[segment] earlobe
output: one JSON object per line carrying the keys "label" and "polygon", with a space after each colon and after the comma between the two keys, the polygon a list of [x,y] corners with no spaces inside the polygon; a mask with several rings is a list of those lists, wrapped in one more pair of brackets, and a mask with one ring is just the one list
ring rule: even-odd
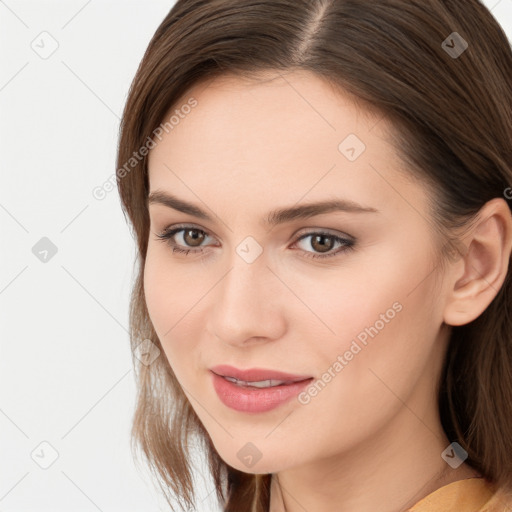
{"label": "earlobe", "polygon": [[[509,267],[512,245],[512,215],[506,202],[499,197],[490,201],[483,206],[470,230],[465,237],[467,248],[461,255],[461,262],[454,266],[450,287],[445,305],[444,320],[446,324],[454,326],[467,324],[481,315],[497,295],[505,280]],[[462,262],[463,274],[459,275]]]}

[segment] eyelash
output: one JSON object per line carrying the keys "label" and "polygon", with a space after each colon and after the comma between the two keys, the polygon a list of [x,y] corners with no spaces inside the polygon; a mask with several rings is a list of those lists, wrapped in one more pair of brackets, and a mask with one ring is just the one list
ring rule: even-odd
{"label": "eyelash", "polygon": [[[331,257],[354,250],[355,241],[343,238],[321,230],[319,231],[313,231],[302,235],[293,243],[296,243],[310,236],[319,235],[328,237],[343,245],[335,251],[326,255],[315,255],[307,251],[302,251],[306,253],[303,257],[315,259],[323,259]],[[184,253],[184,255],[188,255],[190,253],[200,253],[204,251],[202,248],[197,250],[191,249],[183,249],[175,244],[172,240],[172,237],[179,232],[189,230],[199,232],[204,234],[210,236],[208,232],[193,226],[183,225],[171,229],[167,228],[161,233],[156,235],[158,240],[162,240],[173,248],[173,252]]]}

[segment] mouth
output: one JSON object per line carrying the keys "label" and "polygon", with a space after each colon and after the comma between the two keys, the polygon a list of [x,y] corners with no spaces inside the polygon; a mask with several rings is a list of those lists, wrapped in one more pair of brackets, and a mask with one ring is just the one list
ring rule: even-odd
{"label": "mouth", "polygon": [[226,406],[239,412],[258,413],[269,411],[282,405],[298,394],[312,381],[314,377],[295,375],[277,371],[257,369],[245,370],[238,370],[232,367],[226,368],[225,366],[212,368],[213,386],[219,398]]}

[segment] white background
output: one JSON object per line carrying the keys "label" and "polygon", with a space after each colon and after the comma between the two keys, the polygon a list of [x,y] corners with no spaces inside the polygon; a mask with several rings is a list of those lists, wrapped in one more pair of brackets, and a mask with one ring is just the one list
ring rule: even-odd
{"label": "white background", "polygon": [[[173,1],[99,0],[36,1],[0,0],[0,44],[2,61],[0,68],[0,225],[1,233],[0,292],[1,332],[0,381],[0,512],[42,511],[55,512],[126,512],[167,510],[145,470],[136,469],[129,448],[129,433],[134,404],[135,390],[128,336],[128,304],[136,248],[122,213],[116,188],[102,200],[95,199],[91,192],[114,174],[118,126],[128,89],[150,37],[173,5]],[[512,40],[512,0],[489,0],[485,2]],[[44,264],[32,252],[33,246],[45,236],[57,247],[57,253]],[[207,479],[198,486],[202,512],[214,511],[211,482]],[[41,58],[31,47],[39,44],[40,52],[59,46],[49,58]],[[53,449],[59,456],[47,470],[38,466],[50,462]]]}

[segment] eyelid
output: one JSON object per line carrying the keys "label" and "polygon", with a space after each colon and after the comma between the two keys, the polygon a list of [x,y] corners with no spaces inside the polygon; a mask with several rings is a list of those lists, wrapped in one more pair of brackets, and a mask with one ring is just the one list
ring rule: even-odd
{"label": "eyelid", "polygon": [[315,227],[311,227],[309,228],[305,228],[294,234],[294,237],[300,238],[304,236],[315,234],[322,234],[335,237],[344,238],[351,241],[355,242],[357,240],[352,236],[347,233],[327,228]]}

